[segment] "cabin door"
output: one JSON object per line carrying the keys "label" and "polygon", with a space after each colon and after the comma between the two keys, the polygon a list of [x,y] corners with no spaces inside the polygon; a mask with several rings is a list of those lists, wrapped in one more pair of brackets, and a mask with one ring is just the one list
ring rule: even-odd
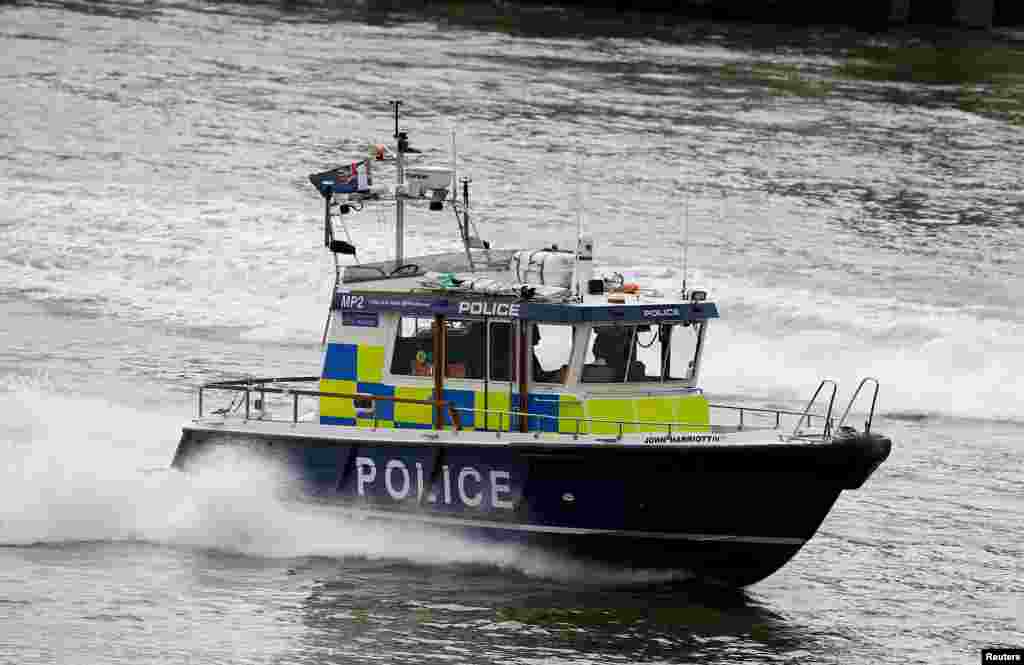
{"label": "cabin door", "polygon": [[484,385],[483,403],[480,407],[483,412],[477,421],[483,425],[483,429],[495,431],[510,431],[516,428],[516,420],[511,415],[515,383],[514,326],[513,322],[504,320],[488,320],[487,325],[487,373]]}

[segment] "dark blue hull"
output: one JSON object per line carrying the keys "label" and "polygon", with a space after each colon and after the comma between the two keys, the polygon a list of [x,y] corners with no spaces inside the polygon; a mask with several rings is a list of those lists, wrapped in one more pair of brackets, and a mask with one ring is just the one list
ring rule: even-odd
{"label": "dark blue hull", "polygon": [[513,541],[576,558],[625,567],[677,570],[700,578],[738,586],[754,583],[780,568],[811,538],[842,490],[857,488],[889,453],[889,440],[876,436],[848,436],[829,443],[789,443],[632,447],[617,446],[507,445],[446,445],[438,443],[360,441],[275,437],[266,433],[228,432],[197,427],[185,429],[173,465],[186,470],[201,461],[204,451],[231,445],[270,458],[286,467],[294,483],[289,486],[290,497],[378,518],[423,524],[486,540]]}

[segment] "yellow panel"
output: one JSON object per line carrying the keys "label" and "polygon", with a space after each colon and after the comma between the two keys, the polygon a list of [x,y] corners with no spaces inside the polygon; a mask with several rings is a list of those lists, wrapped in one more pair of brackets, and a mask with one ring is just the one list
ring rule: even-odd
{"label": "yellow panel", "polygon": [[[594,421],[591,426],[593,434],[618,434],[620,430],[619,422],[628,423],[638,420],[635,407],[636,399],[601,399],[599,400],[587,400],[585,407],[587,416],[604,420],[608,420],[613,422],[602,422]],[[624,433],[639,431],[638,425],[632,424],[623,424],[621,430]]]}
{"label": "yellow panel", "polygon": [[578,431],[584,432],[589,430],[585,421],[579,421],[579,430],[577,430],[577,421],[572,418],[582,418],[584,414],[582,403],[573,395],[561,394],[559,401],[559,412],[558,431],[564,433],[574,433]]}
{"label": "yellow panel", "polygon": [[[359,427],[373,428],[375,422],[373,419],[365,418],[358,418],[356,422]],[[376,427],[381,429],[394,428],[394,421],[388,420],[376,420]]]}
{"label": "yellow panel", "polygon": [[487,399],[487,410],[490,414],[484,412],[484,391],[475,391],[474,398],[474,417],[475,429],[484,429],[485,422],[488,430],[498,430],[500,425],[501,429],[508,430],[510,420],[508,414],[502,415],[494,412],[503,411],[507,413],[510,409],[510,396],[507,389],[499,392],[489,391]]}
{"label": "yellow panel", "polygon": [[384,346],[360,345],[357,350],[357,376],[359,381],[365,383],[380,383],[383,377],[384,359]]}
{"label": "yellow panel", "polygon": [[701,394],[694,394],[680,397],[676,399],[674,421],[688,424],[681,428],[691,431],[709,431],[709,407],[706,397]]}
{"label": "yellow panel", "polygon": [[[430,426],[433,422],[433,406],[429,404],[416,404],[395,402],[394,422],[425,424]],[[432,388],[405,387],[399,386],[395,388],[395,398],[430,400],[432,395]]]}
{"label": "yellow panel", "polygon": [[[341,398],[320,397],[320,415],[324,416],[344,418],[355,418],[354,400]],[[356,390],[356,381],[320,379],[319,390],[323,392],[332,392],[348,394],[354,394]]]}
{"label": "yellow panel", "polygon": [[[706,398],[702,395],[695,395],[655,397],[635,399],[610,399],[588,400],[585,405],[585,413],[589,417],[622,422],[639,421],[646,423],[681,423],[672,429],[694,431],[708,431],[709,410]],[[619,434],[618,422],[594,422],[592,431],[596,434]],[[624,424],[622,429],[623,433],[646,431],[666,431],[668,426]],[[561,415],[573,415],[571,402],[564,402],[561,406]],[[564,421],[560,423],[560,432],[572,431],[572,421]]]}
{"label": "yellow panel", "polygon": [[[673,401],[671,397],[650,397],[637,400],[637,419],[645,423],[666,423],[674,420],[673,407]],[[640,426],[640,431],[660,431],[667,428],[654,425],[645,424]]]}

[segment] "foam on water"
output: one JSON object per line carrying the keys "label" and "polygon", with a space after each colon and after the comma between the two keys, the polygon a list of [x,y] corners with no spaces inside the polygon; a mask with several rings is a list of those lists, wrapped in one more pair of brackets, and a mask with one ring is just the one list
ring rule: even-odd
{"label": "foam on water", "polygon": [[524,547],[474,542],[436,531],[375,523],[284,502],[276,492],[286,481],[284,471],[234,449],[214,451],[197,472],[186,474],[167,468],[180,432],[181,420],[166,414],[140,411],[101,400],[68,395],[52,384],[7,378],[0,393],[0,408],[13,415],[5,422],[0,443],[0,545],[56,544],[73,542],[137,541],[221,550],[262,557],[329,557],[394,558],[420,564],[480,564],[519,571],[530,576],[606,584],[662,582],[682,577],[680,572],[623,569],[580,563]]}
{"label": "foam on water", "polygon": [[[827,292],[766,287],[746,280],[698,275],[695,283],[707,286],[723,317],[709,328],[702,384],[709,393],[746,394],[769,399],[808,399],[821,378],[832,378],[840,382],[840,401],[847,399],[862,377],[877,376],[882,382],[880,411],[926,413],[981,419],[1021,420],[1017,397],[1024,392],[1024,324],[991,316],[970,306],[909,303],[879,296],[837,298]],[[680,282],[678,278],[651,278],[651,283],[667,292]]]}

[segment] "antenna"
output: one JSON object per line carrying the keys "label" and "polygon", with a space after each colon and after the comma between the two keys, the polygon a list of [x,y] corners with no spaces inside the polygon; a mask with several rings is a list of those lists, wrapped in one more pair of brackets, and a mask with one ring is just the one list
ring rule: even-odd
{"label": "antenna", "polygon": [[467,177],[462,178],[463,207],[460,215],[458,203],[458,186],[460,182],[457,176],[457,153],[456,130],[452,126],[451,133],[451,166],[452,170],[451,179],[451,192],[452,210],[454,211],[459,231],[463,244],[470,272],[476,272],[470,244],[469,214],[469,184],[472,180]]}
{"label": "antenna", "polygon": [[582,242],[582,215],[583,201],[582,190],[583,170],[582,166],[583,162],[583,153],[581,148],[577,152],[577,162],[576,166],[577,178],[577,202],[576,219],[577,223],[576,236],[576,247],[574,253],[573,274],[572,279],[574,292],[577,298],[581,297],[581,292],[579,282],[579,258]]}
{"label": "antenna", "polygon": [[456,189],[459,181],[457,177],[457,154],[456,131],[453,125],[451,129],[451,165],[452,169],[451,192],[451,199],[453,203],[457,201],[457,193]]}
{"label": "antenna", "polygon": [[682,265],[682,297],[686,300],[687,294],[688,257],[689,241],[688,243],[689,222],[689,178],[684,176],[683,181],[684,191],[683,222],[683,228],[682,232],[683,238]]}
{"label": "antenna", "polygon": [[388,103],[393,107],[394,113],[394,131],[393,138],[397,139],[399,136],[399,108],[403,101],[397,100],[393,100]]}
{"label": "antenna", "polygon": [[[389,102],[394,110],[394,120],[395,124],[394,135],[396,142],[396,189],[404,185],[404,153],[408,145],[408,140],[399,129],[399,109],[402,103],[400,100],[393,100]],[[395,203],[396,220],[395,239],[395,263],[396,269],[402,266],[404,259],[404,200],[396,190]]]}

